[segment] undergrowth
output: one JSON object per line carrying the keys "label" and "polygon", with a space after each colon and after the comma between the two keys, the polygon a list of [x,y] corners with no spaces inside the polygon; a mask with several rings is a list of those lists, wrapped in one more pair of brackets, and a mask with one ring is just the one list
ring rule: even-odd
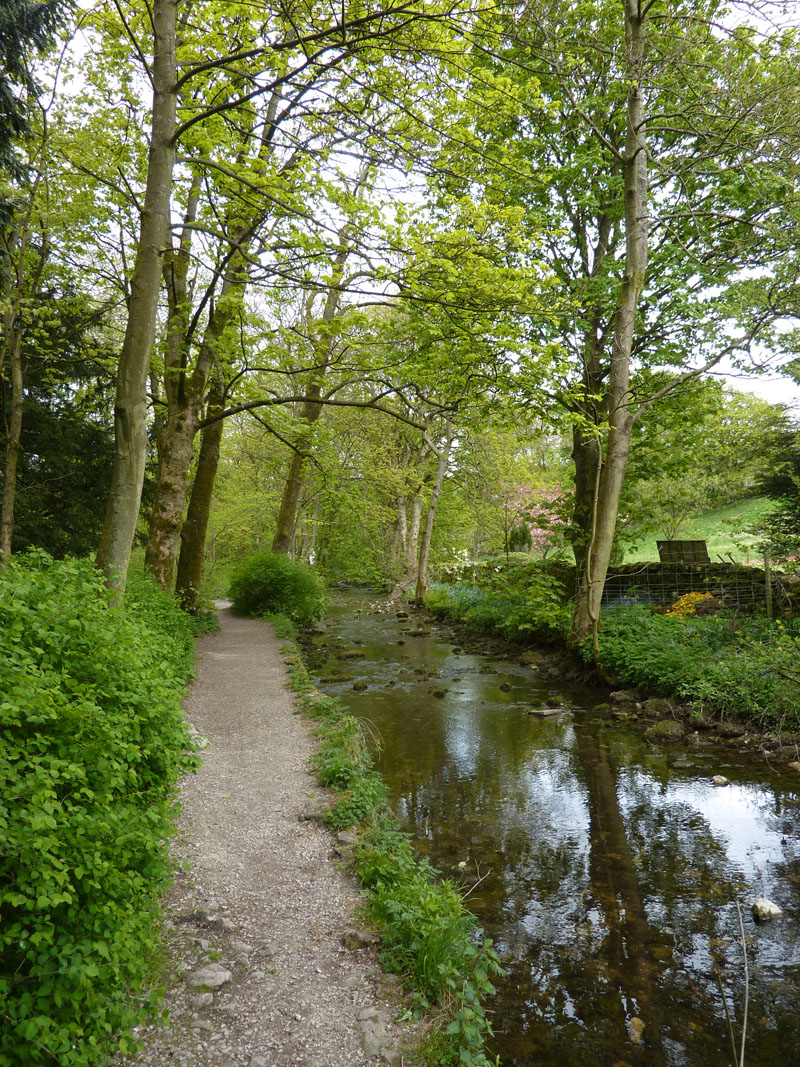
{"label": "undergrowth", "polygon": [[0,857],[0,1066],[5,1067],[86,1067],[103,1061],[107,1053],[132,1050],[131,1028],[159,1004],[160,990],[150,988],[152,959],[158,948],[159,899],[172,873],[166,845],[174,827],[176,780],[197,762],[180,708],[181,693],[193,669],[191,624],[174,600],[145,578],[132,577],[122,604],[112,599],[100,575],[88,561],[55,561],[41,551],[7,559],[0,569]]}
{"label": "undergrowth", "polygon": [[[688,702],[700,704],[719,715],[734,713],[757,721],[764,731],[800,730],[800,620],[771,621],[763,618],[703,617],[659,615],[647,607],[637,606],[604,611],[599,638],[599,663],[627,681],[666,695],[675,695]],[[590,645],[583,650],[587,660],[593,658]]]}
{"label": "undergrowth", "polygon": [[[495,992],[491,979],[504,973],[490,940],[479,940],[476,921],[465,905],[460,892],[452,880],[442,879],[428,861],[416,859],[410,839],[386,809],[387,788],[373,764],[363,726],[338,699],[321,694],[312,684],[297,646],[290,642],[283,648],[293,687],[298,694],[304,711],[313,719],[319,743],[314,762],[321,783],[340,792],[340,797],[323,818],[332,829],[360,827],[359,843],[355,851],[354,869],[367,897],[367,915],[381,931],[383,943],[381,958],[385,967],[401,975],[415,990],[416,1005],[421,1012],[437,1006],[441,1009],[440,1024],[427,1044],[426,1055],[429,1063],[484,1067],[496,1062],[488,1057],[486,1041],[493,1034],[484,1001]],[[288,637],[290,628],[279,618],[278,635]]]}
{"label": "undergrowth", "polygon": [[563,579],[536,561],[489,570],[486,575],[469,583],[463,581],[452,585],[433,582],[424,604],[432,614],[464,625],[473,632],[496,635],[514,642],[559,642],[565,639],[569,626],[571,610]]}

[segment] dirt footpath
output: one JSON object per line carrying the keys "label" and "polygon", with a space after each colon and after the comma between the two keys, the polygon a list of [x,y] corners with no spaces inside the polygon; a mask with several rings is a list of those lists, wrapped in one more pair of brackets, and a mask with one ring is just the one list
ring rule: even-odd
{"label": "dirt footpath", "polygon": [[269,623],[235,618],[222,610],[220,632],[199,640],[197,675],[185,703],[187,718],[208,741],[201,770],[183,784],[180,834],[175,844],[176,857],[189,868],[179,875],[168,901],[167,953],[173,978],[166,999],[171,1026],[143,1032],[144,1051],[117,1064],[153,1067],[352,1067],[405,1060],[399,1047],[408,1031],[392,1021],[403,1005],[396,981],[379,970],[374,939],[361,929],[355,910],[360,899],[352,878],[336,868],[337,841],[329,831],[305,817],[321,797],[308,766],[313,744],[305,721],[295,714],[278,643]]}

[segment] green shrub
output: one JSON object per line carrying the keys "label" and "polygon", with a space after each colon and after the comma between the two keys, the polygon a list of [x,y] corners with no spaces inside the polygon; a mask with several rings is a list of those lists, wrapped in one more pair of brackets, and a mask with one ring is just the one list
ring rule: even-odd
{"label": "green shrub", "polygon": [[169,879],[167,840],[174,824],[176,779],[197,761],[178,705],[193,660],[189,623],[174,601],[143,579],[133,579],[123,605],[113,604],[99,575],[88,562],[54,561],[40,552],[7,561],[0,569],[0,835],[4,844],[0,859],[0,1065],[14,1067],[54,1064],[69,1067],[98,1063],[106,1051],[131,1048],[130,1027],[155,1005],[158,991],[146,991],[150,955],[157,945],[158,899]]}
{"label": "green shrub", "polygon": [[461,583],[451,586],[433,583],[425,605],[432,613],[453,621],[460,621],[470,629],[483,634],[494,634],[511,641],[559,641],[565,637],[569,627],[571,608],[563,580],[539,562],[490,568],[485,578],[472,585]]}
{"label": "green shrub", "polygon": [[[646,607],[623,607],[604,611],[599,635],[600,663],[633,684],[699,704],[719,714],[735,713],[758,721],[764,729],[799,729],[800,721],[800,623],[738,618],[682,618],[659,615]],[[588,645],[583,652],[589,660],[592,652]]]}
{"label": "green shrub", "polygon": [[237,564],[232,573],[229,592],[234,612],[244,615],[258,616],[284,614],[298,624],[306,625],[322,618],[326,604],[323,581],[312,568],[276,553],[261,553],[249,557]]}

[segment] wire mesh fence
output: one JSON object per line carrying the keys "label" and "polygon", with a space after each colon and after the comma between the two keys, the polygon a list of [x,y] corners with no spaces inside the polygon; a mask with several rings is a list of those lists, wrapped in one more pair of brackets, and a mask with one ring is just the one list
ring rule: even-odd
{"label": "wire mesh fence", "polygon": [[[767,577],[763,569],[734,564],[661,562],[626,565],[609,569],[602,600],[604,605],[644,603],[667,608],[685,594],[702,592],[713,598],[715,608],[745,614],[765,612],[767,599]],[[773,614],[796,614],[800,609],[800,577],[772,571],[770,576]]]}
{"label": "wire mesh fence", "polygon": [[[668,562],[650,561],[611,567],[607,576],[602,600],[603,606],[647,604],[666,610],[681,597],[690,593],[707,593],[709,600],[707,606],[699,610],[750,615],[767,613],[767,589],[765,569],[742,564],[721,562]],[[509,564],[504,560],[496,560],[440,565],[433,574],[435,580],[447,583],[492,583],[493,576],[505,571]],[[777,616],[800,616],[800,574],[787,574],[773,570],[770,574],[772,594],[772,615]],[[574,596],[577,589],[576,567],[562,559],[553,559],[544,564],[548,571],[562,580],[569,596]],[[531,565],[531,558],[521,556],[510,561],[513,566]]]}

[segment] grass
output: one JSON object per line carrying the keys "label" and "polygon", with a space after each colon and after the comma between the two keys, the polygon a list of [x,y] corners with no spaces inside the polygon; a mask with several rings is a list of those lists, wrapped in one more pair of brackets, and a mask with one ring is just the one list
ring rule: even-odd
{"label": "grass", "polygon": [[[770,511],[774,505],[768,497],[755,497],[720,508],[703,511],[687,521],[679,533],[679,540],[706,540],[711,561],[718,561],[718,556],[722,556],[725,562],[730,562],[728,554],[732,555],[734,560],[741,563],[759,562],[761,556],[754,547],[757,537],[746,530]],[[641,542],[633,549],[626,549],[624,563],[657,561],[659,557],[656,541],[663,538],[661,534],[653,534]]]}

